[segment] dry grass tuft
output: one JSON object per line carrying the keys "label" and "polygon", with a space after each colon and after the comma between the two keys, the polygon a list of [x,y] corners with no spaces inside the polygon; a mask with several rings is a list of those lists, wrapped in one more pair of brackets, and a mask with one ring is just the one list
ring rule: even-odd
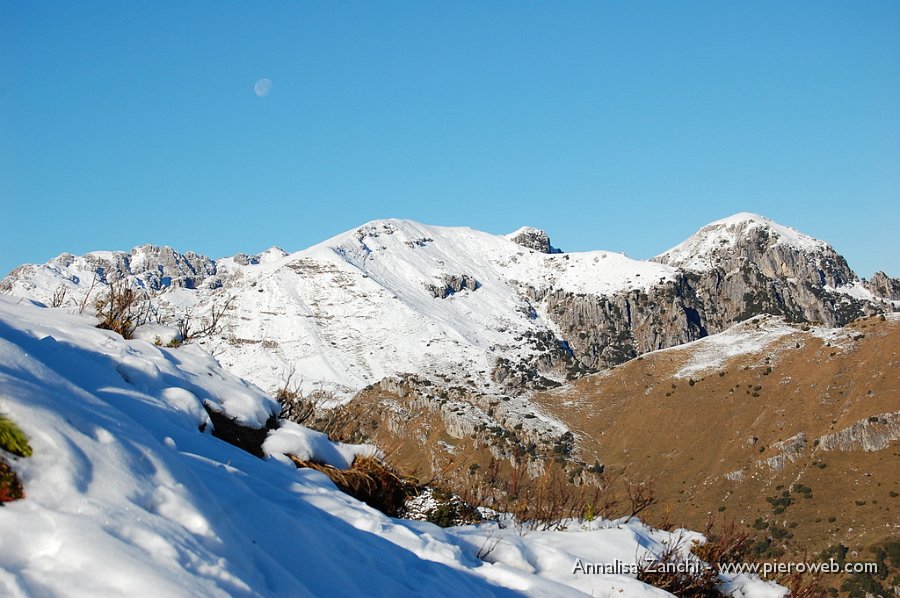
{"label": "dry grass tuft", "polygon": [[287,455],[298,468],[307,468],[322,472],[330,478],[342,491],[390,516],[399,516],[403,510],[406,498],[415,493],[415,486],[410,480],[401,476],[386,464],[373,457],[356,457],[349,469],[339,469],[330,465],[303,460],[294,455]]}
{"label": "dry grass tuft", "polygon": [[694,559],[685,558],[681,549],[681,542],[676,542],[671,545],[652,563],[641,563],[637,576],[638,580],[666,591],[680,597],[701,598],[714,598],[722,595],[717,588],[720,582],[714,567],[708,567]]}
{"label": "dry grass tuft", "polygon": [[706,563],[738,563],[751,561],[751,553],[752,539],[748,531],[738,526],[733,519],[725,522],[720,531],[715,531],[713,519],[709,518],[704,534],[707,539],[706,543],[692,545],[691,552]]}
{"label": "dry grass tuft", "polygon": [[[593,520],[598,517],[607,518],[617,511],[619,503],[611,489],[622,481],[617,473],[610,471],[600,474],[594,482],[575,486],[566,481],[566,471],[549,462],[544,473],[534,478],[528,477],[526,460],[517,460],[512,468],[507,470],[505,463],[492,457],[487,465],[480,469],[481,480],[461,494],[465,502],[512,515],[521,531],[563,529],[573,519]],[[652,483],[646,482],[641,486],[646,489],[641,496],[652,496]],[[448,489],[454,487],[450,481],[440,485]]]}
{"label": "dry grass tuft", "polygon": [[136,328],[150,321],[153,309],[146,291],[134,288],[124,279],[109,282],[108,291],[96,299],[94,303],[96,315],[99,320],[97,327],[119,333],[124,339],[132,339]]}

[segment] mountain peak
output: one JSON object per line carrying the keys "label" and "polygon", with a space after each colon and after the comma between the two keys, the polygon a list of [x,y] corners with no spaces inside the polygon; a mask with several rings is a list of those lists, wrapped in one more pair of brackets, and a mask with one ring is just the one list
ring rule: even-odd
{"label": "mountain peak", "polygon": [[765,217],[755,213],[747,212],[739,212],[732,215],[712,222],[705,226],[722,225],[730,225],[739,224],[747,222],[752,222],[768,224],[778,224],[773,221]]}
{"label": "mountain peak", "polygon": [[259,263],[266,263],[278,261],[289,255],[289,253],[280,247],[276,246],[273,246],[258,254]]}
{"label": "mountain peak", "polygon": [[749,257],[748,253],[765,252],[776,246],[793,250],[806,254],[814,254],[824,252],[833,252],[827,243],[760,215],[748,212],[740,212],[724,218],[714,221],[704,226],[680,244],[657,256],[653,260],[665,264],[690,270],[701,271],[710,269],[733,257]]}
{"label": "mountain peak", "polygon": [[763,216],[748,212],[740,212],[708,224],[700,229],[694,236],[710,231],[723,229],[744,232],[754,229],[765,229],[781,243],[790,245],[796,248],[808,250],[828,246],[825,242],[803,233],[794,228],[783,225]]}

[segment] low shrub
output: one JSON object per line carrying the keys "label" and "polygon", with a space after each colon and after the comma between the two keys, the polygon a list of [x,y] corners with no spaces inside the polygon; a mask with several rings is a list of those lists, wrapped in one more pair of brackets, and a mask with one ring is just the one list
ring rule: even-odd
{"label": "low shrub", "polygon": [[152,310],[146,291],[133,289],[125,279],[109,283],[108,291],[95,300],[94,304],[96,316],[99,320],[98,328],[110,330],[119,334],[126,339],[131,339],[137,327],[149,322]]}

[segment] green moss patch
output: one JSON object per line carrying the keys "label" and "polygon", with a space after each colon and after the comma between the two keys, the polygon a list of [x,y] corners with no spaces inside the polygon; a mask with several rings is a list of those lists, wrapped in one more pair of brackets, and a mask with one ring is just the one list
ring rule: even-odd
{"label": "green moss patch", "polygon": [[32,449],[29,444],[26,436],[14,422],[0,414],[0,448],[8,452],[21,457],[28,457],[32,455]]}

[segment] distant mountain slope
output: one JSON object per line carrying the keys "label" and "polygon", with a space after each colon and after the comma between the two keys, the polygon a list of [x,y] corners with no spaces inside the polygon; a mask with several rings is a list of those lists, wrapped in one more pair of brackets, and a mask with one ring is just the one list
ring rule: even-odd
{"label": "distant mountain slope", "polygon": [[[711,515],[735,518],[748,526],[759,518],[756,530],[761,536],[775,532],[773,550],[782,547],[793,554],[814,554],[839,542],[865,556],[867,546],[896,537],[900,464],[900,316],[864,318],[842,329],[815,328],[761,315],[728,331],[679,347],[651,353],[607,372],[586,377],[563,388],[535,395],[535,403],[573,430],[583,461],[598,459],[611,467],[627,467],[632,474],[655,478],[659,505],[651,517],[669,517],[674,523],[699,526]],[[790,501],[779,502],[784,492]]]}
{"label": "distant mountain slope", "polygon": [[406,373],[443,377],[446,382],[497,395],[548,387],[651,351],[692,341],[760,313],[783,315],[792,320],[841,325],[860,315],[892,310],[898,304],[877,298],[872,290],[892,293],[893,278],[865,287],[828,245],[757,216],[740,214],[708,226],[655,261],[640,261],[607,251],[560,253],[543,231],[525,228],[503,237],[464,228],[435,227],[404,220],[377,220],[291,255],[277,248],[258,255],[241,255],[217,260],[164,247],[141,246],[130,252],[97,252],[78,257],[65,253],[46,264],[21,266],[0,282],[1,291],[51,304],[66,290],[62,303],[75,308],[89,291],[95,298],[110,280],[123,277],[152,292],[162,322],[173,322],[189,311],[195,319],[227,304],[222,333],[204,342],[230,370],[272,390],[293,370],[304,391],[326,390],[344,401],[362,388],[388,376]]}

